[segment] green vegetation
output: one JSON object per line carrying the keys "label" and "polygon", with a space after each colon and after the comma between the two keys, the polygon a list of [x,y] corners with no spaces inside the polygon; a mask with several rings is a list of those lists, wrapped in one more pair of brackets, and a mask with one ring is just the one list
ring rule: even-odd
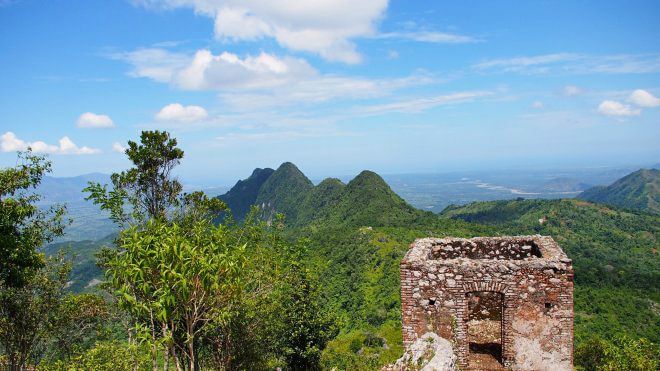
{"label": "green vegetation", "polygon": [[285,162],[263,183],[256,200],[256,205],[261,206],[262,212],[265,218],[271,218],[277,213],[281,213],[287,216],[288,219],[293,221],[297,220],[299,206],[305,198],[306,194],[314,188],[313,184],[293,163]]}
{"label": "green vegetation", "polygon": [[657,214],[660,214],[660,170],[656,169],[641,169],[620,179],[608,186],[601,186],[591,188],[578,195],[578,198],[593,202],[602,203],[628,209],[645,211]]}
{"label": "green vegetation", "polygon": [[[89,369],[256,369],[379,369],[402,355],[399,263],[414,238],[427,237],[526,234],[552,235],[573,260],[575,269],[575,362],[579,369],[657,369],[660,321],[657,310],[660,267],[657,252],[660,216],[577,200],[521,200],[484,202],[448,207],[440,216],[415,209],[396,195],[378,174],[365,170],[347,184],[330,177],[316,186],[290,162],[275,169],[258,169],[222,197],[210,198],[200,192],[181,194],[181,185],[169,175],[184,155],[166,132],[143,132],[139,142],[130,142],[126,152],[134,167],[111,177],[112,186],[89,183],[89,198],[110,214],[123,230],[98,242],[59,243],[45,246],[46,259],[37,249],[62,232],[63,208],[42,214],[33,205],[36,198],[21,192],[35,187],[49,166],[44,159],[27,154],[23,166],[2,171],[2,194],[2,250],[14,253],[2,255],[0,338],[5,362],[18,367],[64,370],[74,366]],[[234,218],[218,218],[231,206]],[[82,291],[101,291],[104,295],[70,293]]]}
{"label": "green vegetation", "polygon": [[273,174],[274,170],[269,168],[262,169],[258,168],[253,171],[250,177],[244,180],[239,180],[231,190],[225,194],[219,197],[219,199],[226,203],[228,207],[232,212],[233,216],[236,220],[244,220],[253,205],[255,205],[260,190],[265,181]]}
{"label": "green vegetation", "polygon": [[536,234],[551,235],[573,260],[576,284],[575,299],[575,336],[578,343],[592,334],[610,337],[622,333],[635,337],[644,337],[657,344],[660,340],[660,317],[657,311],[657,304],[660,299],[660,292],[657,284],[660,280],[660,260],[657,255],[658,237],[660,230],[660,216],[638,212],[627,211],[611,207],[578,200],[514,200],[510,201],[479,202],[461,207],[448,207],[441,215],[449,218],[490,225],[502,234]]}

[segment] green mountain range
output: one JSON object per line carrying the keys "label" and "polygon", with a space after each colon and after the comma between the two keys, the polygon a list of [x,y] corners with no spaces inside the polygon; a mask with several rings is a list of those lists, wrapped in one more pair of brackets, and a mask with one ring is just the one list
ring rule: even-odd
{"label": "green mountain range", "polygon": [[[227,203],[237,220],[242,220],[252,205],[257,205],[261,216],[267,220],[277,213],[285,213],[288,237],[305,241],[309,248],[306,259],[320,280],[322,291],[322,304],[338,314],[342,330],[323,353],[322,364],[327,369],[378,369],[402,354],[399,264],[414,238],[453,236],[460,237],[535,234],[551,235],[573,260],[575,269],[575,337],[577,346],[592,335],[611,336],[622,333],[660,342],[660,315],[657,308],[660,301],[660,261],[657,250],[660,240],[660,215],[575,199],[551,200],[517,200],[482,202],[461,206],[450,206],[439,215],[415,209],[398,196],[378,174],[365,170],[346,184],[331,177],[315,185],[292,163],[284,163],[277,169],[256,169],[249,178],[238,182],[230,191],[219,197]],[[89,290],[99,272],[93,270],[93,252],[101,245],[86,241],[70,245],[72,250],[82,249],[73,274],[72,290]],[[53,252],[64,245],[51,246],[46,252]],[[633,197],[622,192],[621,198]]]}
{"label": "green mountain range", "polygon": [[256,204],[257,197],[262,186],[267,179],[272,175],[275,170],[268,168],[262,169],[258,168],[253,171],[250,177],[244,180],[239,180],[228,192],[218,197],[225,202],[232,211],[234,217],[238,220],[243,220],[249,211],[251,206]]}
{"label": "green mountain range", "polygon": [[227,193],[218,197],[227,203],[236,220],[243,220],[251,205],[257,205],[263,218],[270,219],[277,213],[284,213],[288,225],[298,227],[314,224],[324,223],[335,225],[404,226],[436,218],[432,213],[419,210],[411,206],[398,196],[378,174],[364,170],[346,185],[336,178],[328,178],[315,186],[293,163],[285,162],[276,171],[268,172],[272,169],[256,169],[248,179],[240,181]]}
{"label": "green mountain range", "polygon": [[600,186],[591,188],[578,195],[579,199],[616,206],[628,209],[640,210],[658,214],[660,214],[660,170],[656,169],[640,169],[616,181],[612,184],[608,186]]}

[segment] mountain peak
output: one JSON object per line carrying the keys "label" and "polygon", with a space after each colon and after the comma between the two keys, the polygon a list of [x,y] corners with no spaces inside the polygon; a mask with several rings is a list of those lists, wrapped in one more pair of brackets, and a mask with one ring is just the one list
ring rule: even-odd
{"label": "mountain peak", "polygon": [[608,186],[601,186],[590,188],[579,195],[578,198],[589,201],[608,204],[625,208],[645,211],[658,214],[660,213],[660,170],[654,169],[640,169],[616,181]]}

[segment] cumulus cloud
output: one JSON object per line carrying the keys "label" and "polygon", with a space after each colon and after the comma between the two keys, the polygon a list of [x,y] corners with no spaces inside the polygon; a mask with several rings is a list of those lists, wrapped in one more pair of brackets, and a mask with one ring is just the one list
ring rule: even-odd
{"label": "cumulus cloud", "polygon": [[82,113],[77,120],[77,126],[81,128],[111,128],[115,126],[113,120],[109,116],[101,114],[97,114],[90,112]]}
{"label": "cumulus cloud", "polygon": [[188,122],[196,122],[204,119],[208,117],[208,113],[203,107],[192,105],[184,106],[178,103],[173,103],[163,107],[155,116],[155,119],[159,121]]}
{"label": "cumulus cloud", "polygon": [[28,142],[20,139],[12,132],[5,132],[0,138],[0,149],[3,152],[24,151],[30,146],[35,153],[62,154],[83,155],[100,153],[101,150],[85,146],[79,148],[69,137],[65,136],[60,139],[57,145],[49,144],[42,141]]}
{"label": "cumulus cloud", "polygon": [[575,96],[581,94],[583,91],[580,87],[572,85],[566,85],[563,90],[564,95],[569,96]]}
{"label": "cumulus cloud", "polygon": [[634,109],[628,105],[623,104],[619,102],[610,100],[606,100],[601,102],[598,108],[598,112],[607,116],[624,117],[635,116],[640,115],[641,111],[638,109]]}
{"label": "cumulus cloud", "polygon": [[112,149],[113,151],[119,153],[123,153],[128,149],[121,144],[122,143],[116,142],[114,144],[113,142]]}
{"label": "cumulus cloud", "polygon": [[538,109],[540,109],[544,107],[544,104],[540,101],[535,101],[534,103],[533,101],[532,107]]}
{"label": "cumulus cloud", "polygon": [[[334,99],[370,98],[382,96],[400,88],[437,82],[435,77],[421,72],[409,77],[385,79],[371,79],[320,74],[304,60],[291,57],[282,57],[267,53],[251,56],[240,57],[235,54],[226,52],[215,55],[207,50],[199,50],[193,55],[185,56],[179,53],[155,52],[144,48],[137,51],[114,55],[132,65],[131,75],[169,84],[180,89],[193,90],[215,90],[220,92],[220,97],[231,106],[240,110],[270,107],[278,107],[294,103],[319,103]],[[160,57],[169,53],[176,54],[175,60],[186,60],[185,63],[173,63],[164,68]]]}
{"label": "cumulus cloud", "polygon": [[[160,82],[168,83],[184,90],[209,90],[259,88],[271,87],[285,84],[303,78],[315,75],[316,71],[304,60],[287,56],[281,57],[263,52],[256,56],[246,56],[242,58],[235,54],[227,52],[216,55],[205,49],[199,50],[192,56],[160,49],[139,49],[132,52],[116,54],[112,57],[124,60],[133,66],[130,75],[137,77],[145,77]],[[171,62],[164,62],[162,58],[172,58]]]}
{"label": "cumulus cloud", "polygon": [[640,107],[655,107],[660,106],[660,98],[657,98],[647,91],[641,89],[637,89],[630,95],[629,100],[636,105]]}
{"label": "cumulus cloud", "polygon": [[214,31],[216,39],[230,41],[249,41],[264,38],[273,38],[280,46],[293,50],[315,53],[327,60],[348,63],[360,63],[361,57],[352,39],[376,35],[376,27],[386,10],[389,0],[365,0],[361,1],[341,0],[302,1],[294,0],[269,1],[265,0],[136,0],[135,2],[149,7],[166,8],[189,7],[197,13],[214,18]]}

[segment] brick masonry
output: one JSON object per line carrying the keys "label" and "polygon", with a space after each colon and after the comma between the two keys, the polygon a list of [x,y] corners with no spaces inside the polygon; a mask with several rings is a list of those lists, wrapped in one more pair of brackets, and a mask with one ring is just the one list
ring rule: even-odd
{"label": "brick masonry", "polygon": [[419,239],[414,242],[400,264],[402,305],[402,317],[404,346],[413,343],[417,338],[430,331],[452,342],[461,368],[467,368],[469,351],[468,330],[469,311],[468,300],[476,292],[496,292],[502,294],[502,364],[513,369],[536,370],[572,370],[573,356],[573,272],[571,261],[551,237],[536,235],[532,236],[498,237],[481,237],[470,239],[446,238],[442,239],[430,238]]}

